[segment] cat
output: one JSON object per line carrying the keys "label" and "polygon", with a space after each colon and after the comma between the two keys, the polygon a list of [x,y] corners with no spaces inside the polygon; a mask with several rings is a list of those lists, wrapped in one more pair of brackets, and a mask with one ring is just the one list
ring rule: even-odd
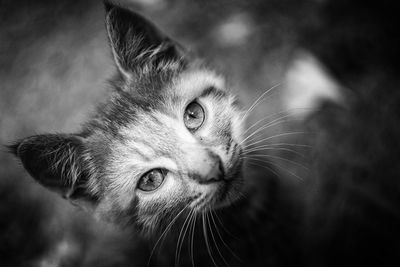
{"label": "cat", "polygon": [[132,226],[144,234],[151,234],[182,212],[189,210],[197,213],[226,206],[237,200],[243,185],[241,148],[243,121],[243,113],[235,97],[228,90],[223,79],[179,44],[166,36],[142,16],[120,6],[105,3],[107,33],[118,73],[110,83],[114,89],[109,99],[98,107],[96,114],[84,125],[81,132],[72,134],[45,134],[28,137],[12,145],[12,150],[32,177],[41,184],[77,205],[92,211],[96,217],[125,226]]}

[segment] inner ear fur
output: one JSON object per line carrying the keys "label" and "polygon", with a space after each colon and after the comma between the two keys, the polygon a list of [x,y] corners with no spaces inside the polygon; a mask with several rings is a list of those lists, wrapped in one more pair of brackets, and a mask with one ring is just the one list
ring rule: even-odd
{"label": "inner ear fur", "polygon": [[183,62],[185,57],[186,52],[183,47],[162,33],[159,29],[146,19],[140,15],[132,11],[109,2],[105,2],[106,18],[105,20],[109,39],[116,65],[122,74],[127,77],[140,70],[145,66],[151,66],[156,67],[160,62],[175,61],[179,61]]}
{"label": "inner ear fur", "polygon": [[58,193],[65,198],[72,200],[87,199],[91,198],[86,185],[89,178],[89,168],[87,160],[85,157],[85,150],[83,142],[81,138],[75,135],[59,134],[35,135],[24,139],[10,146],[11,151],[20,159],[24,167],[32,177],[42,185]]}

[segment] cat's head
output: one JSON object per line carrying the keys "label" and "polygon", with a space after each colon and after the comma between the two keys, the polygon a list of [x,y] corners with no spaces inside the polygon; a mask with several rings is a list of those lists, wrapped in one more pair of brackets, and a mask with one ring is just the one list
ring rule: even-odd
{"label": "cat's head", "polygon": [[205,210],[226,206],[237,198],[242,182],[242,164],[240,156],[241,126],[241,112],[234,98],[227,89],[224,80],[187,52],[178,44],[167,37],[141,16],[121,7],[106,4],[106,25],[113,56],[119,73],[112,82],[113,92],[108,100],[98,107],[96,114],[87,122],[79,134],[48,134],[29,137],[12,146],[13,151],[21,160],[27,171],[41,184],[80,205],[90,206],[97,216],[113,221],[136,225],[144,230],[149,231],[171,219],[184,209],[201,212]]}

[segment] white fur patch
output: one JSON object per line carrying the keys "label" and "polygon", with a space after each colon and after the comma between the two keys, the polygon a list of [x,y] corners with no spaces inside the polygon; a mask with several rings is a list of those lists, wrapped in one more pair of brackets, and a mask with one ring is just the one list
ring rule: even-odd
{"label": "white fur patch", "polygon": [[213,72],[208,70],[195,70],[197,71],[192,71],[180,74],[178,81],[177,79],[173,84],[174,90],[178,95],[185,96],[189,99],[193,96],[197,96],[200,92],[209,87],[213,86],[219,89],[225,89],[225,81],[222,77],[217,75]]}

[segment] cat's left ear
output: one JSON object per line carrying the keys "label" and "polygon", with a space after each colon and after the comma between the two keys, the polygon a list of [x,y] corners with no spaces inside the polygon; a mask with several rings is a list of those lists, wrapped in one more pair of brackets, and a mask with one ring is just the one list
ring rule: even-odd
{"label": "cat's left ear", "polygon": [[33,178],[42,185],[74,203],[85,208],[91,208],[95,203],[95,197],[86,185],[90,182],[90,165],[85,150],[82,138],[71,134],[45,134],[28,137],[14,144],[9,146],[10,151],[20,159],[24,167]]}
{"label": "cat's left ear", "polygon": [[140,72],[143,67],[148,66],[155,67],[162,62],[173,61],[183,63],[186,53],[181,45],[167,37],[150,22],[140,15],[132,11],[115,5],[105,1],[106,19],[107,30],[115,62],[123,76],[128,79],[136,72]]}

